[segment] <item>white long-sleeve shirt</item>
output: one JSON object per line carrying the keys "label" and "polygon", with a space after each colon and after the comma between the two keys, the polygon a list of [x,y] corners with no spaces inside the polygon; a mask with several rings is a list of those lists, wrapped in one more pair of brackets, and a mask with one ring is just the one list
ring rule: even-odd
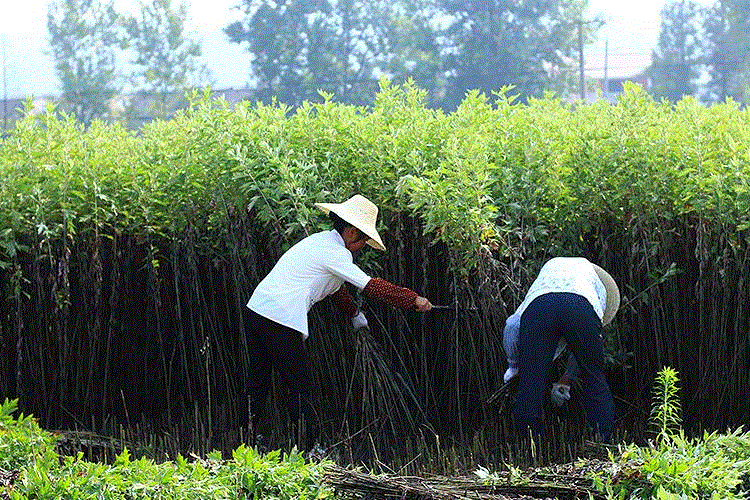
{"label": "white long-sleeve shirt", "polygon": [[362,291],[372,278],[354,264],[352,253],[346,248],[342,237],[336,230],[330,230],[313,234],[303,239],[285,252],[271,271],[257,286],[246,307],[263,316],[300,332],[305,340],[309,336],[307,314],[312,305],[338,290],[347,281]]}

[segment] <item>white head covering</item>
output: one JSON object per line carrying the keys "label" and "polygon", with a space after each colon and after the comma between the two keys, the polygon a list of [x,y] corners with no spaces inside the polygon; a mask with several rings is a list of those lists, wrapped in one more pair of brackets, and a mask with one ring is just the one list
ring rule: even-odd
{"label": "white head covering", "polygon": [[596,264],[592,264],[599,278],[605,286],[606,292],[606,305],[602,319],[602,325],[606,325],[610,323],[619,308],[620,302],[620,294],[618,286],[612,277],[603,269]]}

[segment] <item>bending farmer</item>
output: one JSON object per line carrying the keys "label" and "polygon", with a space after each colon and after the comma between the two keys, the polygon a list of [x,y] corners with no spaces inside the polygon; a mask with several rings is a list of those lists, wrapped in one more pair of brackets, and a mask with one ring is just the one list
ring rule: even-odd
{"label": "bending farmer", "polygon": [[353,256],[366,245],[384,251],[385,247],[376,229],[377,207],[365,197],[356,195],[342,203],[316,203],[317,207],[328,213],[335,229],[313,234],[303,239],[285,252],[267,276],[258,284],[247,305],[247,322],[249,337],[254,353],[254,362],[249,375],[249,403],[252,423],[251,434],[253,440],[263,413],[270,386],[272,367],[277,369],[288,392],[288,410],[291,421],[297,425],[301,414],[306,419],[306,449],[311,450],[319,435],[319,424],[313,404],[312,378],[304,340],[309,336],[307,314],[313,304],[329,296],[350,315],[355,330],[367,326],[367,320],[347,291],[345,282],[351,283],[369,297],[395,307],[423,312],[432,309],[431,302],[410,289],[397,286],[383,279],[370,277],[353,262]]}
{"label": "bending farmer", "polygon": [[[587,417],[595,432],[605,441],[610,441],[613,425],[613,399],[605,377],[603,344],[601,335],[602,327],[610,323],[619,307],[620,299],[619,289],[610,275],[600,267],[583,258],[573,257],[556,257],[545,263],[517,310],[506,322],[504,334],[504,346],[509,366],[504,378],[507,383],[517,372],[519,379],[515,417],[517,430],[520,436],[527,436],[529,432],[538,443],[543,434],[542,415],[542,402],[554,359],[563,349],[566,343],[571,349],[573,360],[569,363],[566,375],[580,372],[585,393]],[[570,398],[568,392],[559,381],[553,388],[553,400]]]}

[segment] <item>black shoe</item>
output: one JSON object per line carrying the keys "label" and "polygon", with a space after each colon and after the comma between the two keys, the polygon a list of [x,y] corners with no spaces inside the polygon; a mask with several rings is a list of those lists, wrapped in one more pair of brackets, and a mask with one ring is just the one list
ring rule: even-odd
{"label": "black shoe", "polygon": [[257,452],[263,454],[268,452],[269,450],[268,444],[265,437],[261,434],[255,434],[251,441],[251,447],[255,448]]}
{"label": "black shoe", "polygon": [[319,462],[324,459],[327,455],[327,449],[322,446],[321,444],[316,442],[311,449],[305,452],[305,457],[308,461],[312,461]]}

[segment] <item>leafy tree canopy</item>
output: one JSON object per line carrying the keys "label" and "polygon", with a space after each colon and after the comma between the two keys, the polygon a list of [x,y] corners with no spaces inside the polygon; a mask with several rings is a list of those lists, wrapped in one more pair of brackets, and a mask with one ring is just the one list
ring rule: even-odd
{"label": "leafy tree canopy", "polygon": [[62,99],[65,108],[72,112],[82,123],[89,124],[94,118],[108,118],[110,114],[109,102],[111,98],[119,93],[122,87],[116,65],[117,51],[121,44],[122,37],[119,22],[120,18],[114,7],[112,0],[57,0],[50,3],[47,20],[56,72],[62,83],[63,90]]}
{"label": "leafy tree canopy", "polygon": [[697,81],[701,73],[703,51],[704,52],[702,31],[706,10],[692,0],[677,0],[666,5],[661,12],[661,24],[658,45],[652,54],[652,64],[648,71],[652,84],[651,93],[658,98],[665,98],[675,103],[685,96],[696,95],[698,88]]}

